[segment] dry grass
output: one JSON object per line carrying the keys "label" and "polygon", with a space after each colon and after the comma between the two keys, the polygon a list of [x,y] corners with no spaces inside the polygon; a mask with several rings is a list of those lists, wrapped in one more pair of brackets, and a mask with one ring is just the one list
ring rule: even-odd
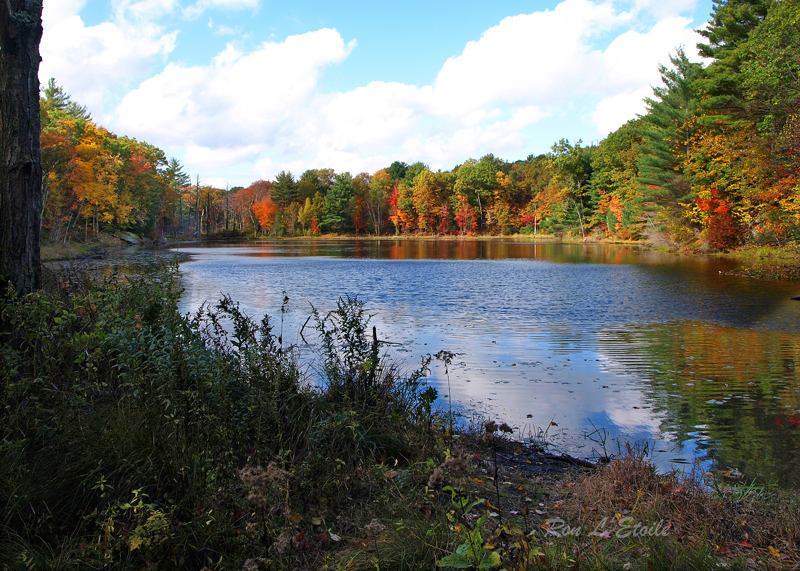
{"label": "dry grass", "polygon": [[771,568],[800,569],[800,505],[796,496],[754,487],[719,486],[707,479],[703,481],[696,473],[659,475],[647,460],[629,449],[627,454],[615,460],[591,476],[561,483],[565,498],[560,503],[560,517],[591,529],[606,521],[604,529],[616,532],[624,529],[633,532],[637,523],[645,533],[643,540],[653,531],[669,541],[674,549],[684,546],[691,548],[703,545],[723,560],[740,559],[769,561]]}

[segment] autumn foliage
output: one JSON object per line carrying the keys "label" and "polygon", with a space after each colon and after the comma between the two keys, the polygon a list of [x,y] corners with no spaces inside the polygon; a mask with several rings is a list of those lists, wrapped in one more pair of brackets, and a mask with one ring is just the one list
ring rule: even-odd
{"label": "autumn foliage", "polygon": [[724,250],[745,243],[783,243],[800,239],[800,99],[795,82],[800,73],[800,7],[795,3],[752,0],[747,17],[739,23],[738,8],[723,1],[715,4],[713,19],[700,33],[709,43],[697,46],[711,64],[705,67],[693,62],[678,48],[667,65],[658,66],[662,81],[645,101],[647,111],[592,146],[561,139],[548,152],[509,163],[489,153],[479,159],[469,158],[449,171],[435,170],[420,162],[409,165],[399,160],[373,174],[337,173],[328,168],[306,170],[299,177],[282,170],[273,181],[259,180],[248,186],[223,190],[191,180],[155,146],[109,133],[51,83],[43,97],[42,150],[45,179],[44,229],[52,239],[91,238],[102,230],[115,228],[174,235],[348,233],[430,235],[545,233],[583,238],[638,239],[664,234],[668,243]]}

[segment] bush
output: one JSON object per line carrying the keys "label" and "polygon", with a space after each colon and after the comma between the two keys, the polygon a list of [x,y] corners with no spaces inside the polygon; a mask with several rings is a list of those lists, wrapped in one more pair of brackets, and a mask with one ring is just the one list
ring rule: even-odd
{"label": "bush", "polygon": [[[0,516],[0,567],[112,566],[142,568],[146,564],[239,567],[244,556],[263,555],[294,524],[297,516],[325,503],[330,509],[353,502],[348,495],[362,493],[357,474],[378,456],[413,462],[429,434],[435,393],[421,382],[425,367],[406,378],[378,352],[360,301],[341,299],[335,313],[317,320],[323,340],[321,386],[311,383],[299,371],[295,350],[283,347],[266,316],[259,323],[244,314],[228,296],[188,317],[179,314],[176,307],[181,291],[176,267],[166,267],[135,277],[96,283],[56,276],[50,289],[17,299],[10,291],[0,306],[6,339],[0,348],[0,387],[4,412],[0,424],[0,501],[6,508]],[[242,476],[269,464],[286,478],[259,491],[271,509],[260,510]]]}

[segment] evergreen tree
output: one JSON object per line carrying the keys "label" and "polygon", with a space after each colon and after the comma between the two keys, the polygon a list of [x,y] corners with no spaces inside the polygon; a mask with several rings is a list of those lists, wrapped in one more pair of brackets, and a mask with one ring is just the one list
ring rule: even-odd
{"label": "evergreen tree", "polygon": [[271,196],[276,205],[280,208],[284,208],[293,202],[299,199],[298,187],[291,172],[281,171],[276,177],[271,190]]}
{"label": "evergreen tree", "polygon": [[697,32],[707,39],[709,43],[699,43],[697,46],[701,55],[706,58],[713,59],[714,63],[708,68],[706,76],[700,80],[700,87],[707,95],[703,104],[707,109],[715,111],[716,121],[734,116],[741,116],[744,112],[742,85],[744,76],[741,68],[743,55],[742,47],[753,30],[760,25],[766,16],[771,0],[713,0],[714,6],[710,21],[705,29],[701,29]]}
{"label": "evergreen tree", "polygon": [[681,48],[675,55],[670,57],[673,67],[659,66],[663,86],[653,88],[654,97],[645,99],[648,111],[641,117],[643,127],[637,132],[643,139],[638,163],[641,194],[640,202],[655,204],[670,208],[691,197],[691,179],[681,166],[689,156],[694,125],[700,102],[697,80],[703,76],[703,67],[699,64],[690,62]]}
{"label": "evergreen tree", "polygon": [[77,119],[87,120],[91,120],[91,115],[85,106],[80,105],[71,99],[70,95],[64,92],[62,87],[57,85],[54,78],[50,78],[47,85],[43,90],[41,108],[44,113],[48,113],[54,111],[60,111]]}
{"label": "evergreen tree", "polygon": [[395,161],[386,170],[390,176],[394,181],[398,181],[405,178],[406,173],[408,166],[405,162]]}
{"label": "evergreen tree", "polygon": [[325,213],[322,221],[325,227],[336,232],[342,232],[346,229],[354,203],[355,189],[352,178],[349,172],[336,175],[333,185],[332,184],[325,197]]}

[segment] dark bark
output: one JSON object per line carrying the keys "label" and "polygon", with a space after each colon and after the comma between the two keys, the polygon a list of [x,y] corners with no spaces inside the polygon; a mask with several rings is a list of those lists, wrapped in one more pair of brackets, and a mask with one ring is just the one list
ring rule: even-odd
{"label": "dark bark", "polygon": [[11,283],[18,293],[26,293],[39,288],[41,275],[40,258],[40,236],[42,189],[38,72],[40,61],[39,46],[42,34],[42,0],[0,0],[0,115],[2,126],[0,133],[0,276]]}

